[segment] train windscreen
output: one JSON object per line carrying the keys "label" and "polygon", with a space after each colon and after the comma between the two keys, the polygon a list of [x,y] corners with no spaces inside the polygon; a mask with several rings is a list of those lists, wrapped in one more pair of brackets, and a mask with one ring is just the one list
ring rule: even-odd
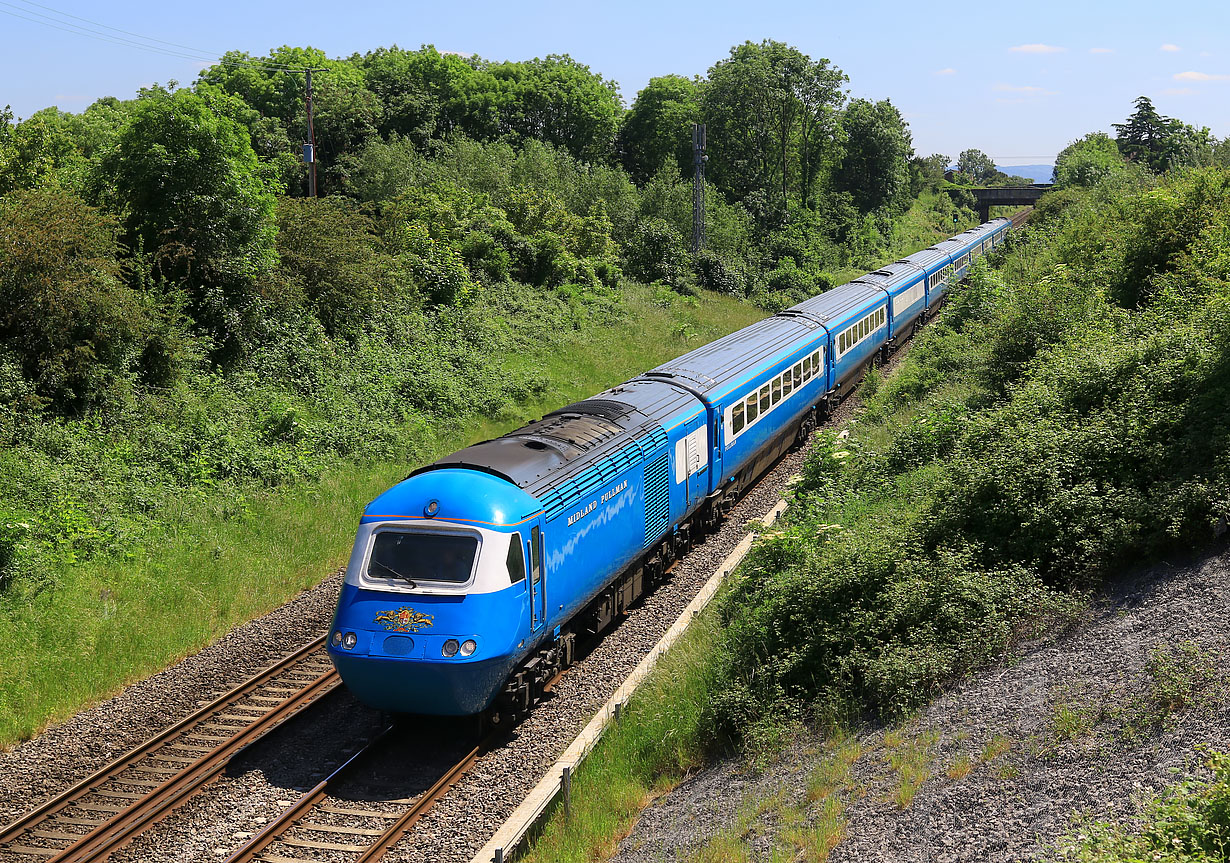
{"label": "train windscreen", "polygon": [[478,545],[477,537],[461,534],[442,534],[396,531],[382,531],[377,534],[368,563],[367,572],[370,577],[385,579],[400,579],[414,584],[419,581],[454,583],[466,583],[470,578]]}

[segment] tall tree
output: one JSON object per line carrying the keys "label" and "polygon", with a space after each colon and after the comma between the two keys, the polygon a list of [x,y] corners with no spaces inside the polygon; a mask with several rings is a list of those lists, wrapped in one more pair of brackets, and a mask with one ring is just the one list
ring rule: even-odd
{"label": "tall tree", "polygon": [[692,156],[691,126],[700,120],[701,81],[676,75],[669,75],[651,79],[640,93],[623,119],[618,139],[618,150],[624,167],[638,184],[645,184],[665,163],[685,173],[691,164]]}
{"label": "tall tree", "polygon": [[992,181],[998,172],[992,159],[986,154],[980,150],[971,148],[962,152],[958,158],[958,170],[969,175],[975,182],[984,183]]}
{"label": "tall tree", "polygon": [[747,42],[731,49],[730,57],[712,66],[703,96],[703,116],[710,129],[712,178],[729,196],[742,202],[763,221],[781,220],[792,202],[806,204],[826,163],[837,158],[838,111],[845,99],[842,85],[849,79],[825,59],[816,61],[789,45],[768,40],[758,44]]}
{"label": "tall tree", "polygon": [[480,141],[497,136],[501,106],[507,101],[507,90],[488,71],[478,68],[481,61],[452,54],[442,54],[429,44],[415,52],[395,47],[370,52],[358,61],[365,73],[367,87],[376,95],[383,107],[380,131],[383,136],[401,135],[421,146],[429,139],[461,132]]}
{"label": "tall tree", "polygon": [[305,97],[306,73],[291,70],[313,69],[313,124],[318,151],[317,161],[326,170],[321,187],[327,190],[329,172],[341,154],[356,149],[376,134],[381,114],[380,100],[366,87],[363,71],[355,61],[331,59],[320,49],[283,46],[263,58],[255,58],[244,52],[227,52],[219,63],[201,72],[196,87],[205,94],[212,88],[239,97],[262,117],[276,122],[275,130],[249,125],[255,148],[257,134],[281,136],[295,149],[308,139]]}
{"label": "tall tree", "polygon": [[112,209],[123,214],[129,248],[143,248],[159,275],[183,286],[192,298],[194,317],[221,340],[220,348],[228,355],[242,347],[238,312],[251,303],[257,278],[269,272],[276,261],[275,197],[267,187],[246,130],[236,122],[213,112],[204,98],[185,89],[171,93],[157,88],[144,93],[112,148],[96,167],[101,179],[109,184]]}
{"label": "tall tree", "polygon": [[1168,144],[1173,121],[1159,114],[1148,97],[1140,96],[1135,101],[1136,111],[1122,124],[1112,124],[1117,134],[1116,140],[1119,151],[1126,159],[1145,165],[1155,172],[1162,172],[1169,166],[1170,156]]}
{"label": "tall tree", "polygon": [[1057,155],[1053,177],[1054,182],[1061,187],[1076,186],[1092,186],[1109,176],[1124,171],[1124,160],[1115,141],[1103,132],[1092,132],[1070,144]]}
{"label": "tall tree", "polygon": [[865,213],[881,209],[893,212],[902,211],[908,200],[910,187],[908,161],[913,154],[908,127],[898,110],[887,100],[876,103],[861,99],[850,101],[842,115],[842,125],[846,138],[845,152],[840,167],[834,174],[834,186],[840,191],[849,192],[856,206]]}
{"label": "tall tree", "polygon": [[588,161],[605,161],[613,155],[615,136],[623,109],[616,82],[607,80],[567,55],[550,55],[544,59],[494,64],[485,67],[506,93],[499,110],[499,132],[539,140],[565,149],[577,158]]}

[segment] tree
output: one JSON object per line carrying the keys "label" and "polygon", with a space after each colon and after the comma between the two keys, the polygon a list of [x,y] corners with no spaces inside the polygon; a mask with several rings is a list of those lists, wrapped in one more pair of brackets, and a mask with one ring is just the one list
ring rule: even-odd
{"label": "tree", "polygon": [[916,196],[925,189],[936,190],[944,180],[944,175],[951,163],[951,158],[943,154],[933,154],[926,157],[915,157],[910,160],[911,188],[911,195]]}
{"label": "tree", "polygon": [[976,183],[986,183],[992,181],[997,172],[994,162],[988,155],[977,149],[968,149],[959,154],[957,166],[959,171],[969,175]]}
{"label": "tree", "polygon": [[1124,159],[1115,140],[1102,132],[1092,132],[1073,142],[1058,154],[1054,169],[1053,180],[1058,187],[1078,186],[1087,187],[1095,185],[1106,177],[1122,172],[1125,167]]}
{"label": "tree", "polygon": [[645,184],[665,163],[685,174],[689,172],[692,160],[692,124],[700,120],[701,81],[676,75],[668,75],[651,79],[646,87],[641,91],[623,120],[618,139],[618,148],[622,164],[637,184]]}
{"label": "tree", "polygon": [[617,84],[607,80],[567,55],[550,55],[544,59],[488,65],[486,69],[506,92],[499,105],[499,133],[544,141],[566,150],[577,158],[588,161],[602,161],[610,158],[614,151],[615,136],[623,110]]}
{"label": "tree", "polygon": [[453,54],[442,54],[429,44],[415,52],[395,47],[368,53],[358,62],[365,74],[366,85],[377,97],[383,107],[379,129],[383,137],[402,136],[422,146],[429,140],[460,132],[481,141],[498,136],[500,109],[507,100],[506,90],[489,71],[477,68],[478,61]]}
{"label": "tree", "polygon": [[[255,58],[244,52],[227,52],[219,63],[201,72],[196,87],[198,92],[207,96],[211,88],[238,97],[257,112],[253,119],[263,118],[267,123],[246,122],[254,149],[259,149],[261,137],[290,147],[296,154],[301,143],[308,141],[305,98],[306,79],[304,73],[284,71],[313,68],[313,118],[318,164],[324,168],[321,187],[328,190],[339,155],[355,149],[376,135],[381,113],[380,101],[365,85],[364,74],[357,62],[330,59],[320,49],[283,47],[269,52],[268,58]],[[274,154],[262,153],[267,158]]]}
{"label": "tree", "polygon": [[276,279],[295,301],[301,297],[321,322],[329,335],[355,339],[368,320],[379,289],[382,262],[374,224],[348,198],[332,197],[314,199],[284,197],[279,199],[277,212],[279,228],[277,242],[280,261]]}
{"label": "tree", "polygon": [[1158,113],[1148,97],[1140,96],[1135,101],[1136,111],[1122,124],[1112,124],[1117,134],[1117,147],[1124,158],[1147,166],[1157,174],[1169,167],[1170,156],[1168,149],[1172,121]]}
{"label": "tree", "polygon": [[241,324],[236,314],[253,300],[255,280],[269,271],[276,262],[275,198],[267,187],[246,130],[233,120],[215,114],[201,96],[183,89],[172,93],[156,88],[146,92],[133,109],[131,119],[118,135],[116,145],[100,162],[97,169],[108,189],[113,209],[125,214],[123,222],[129,247],[143,249],[157,276],[185,286],[194,305],[193,317],[224,343],[218,347],[232,351],[240,348]]}
{"label": "tree", "polygon": [[116,220],[91,207],[70,191],[53,188],[15,191],[0,198],[0,347],[0,362],[10,358],[18,364],[39,398],[60,414],[79,414],[120,396],[129,371],[139,357],[146,313],[140,297],[121,278]]}
{"label": "tree", "polygon": [[843,83],[849,79],[838,69],[830,67],[827,60],[813,61],[795,48],[768,39],[758,45],[750,42],[731,48],[730,57],[712,66],[703,94],[703,115],[709,127],[709,141],[721,143],[712,147],[710,167],[713,180],[730,198],[742,202],[763,224],[782,221],[792,199],[806,205],[826,167],[839,157],[837,111],[844,101]]}
{"label": "tree", "polygon": [[845,152],[840,167],[834,174],[834,187],[839,191],[849,192],[858,208],[865,213],[881,209],[894,212],[903,211],[908,204],[909,184],[908,160],[913,154],[908,126],[896,108],[887,100],[875,103],[858,98],[847,105],[841,120],[846,139]]}
{"label": "tree", "polygon": [[0,134],[0,194],[16,189],[31,189],[51,181],[58,176],[62,177],[67,185],[75,185],[71,179],[80,173],[83,166],[83,159],[66,120],[68,116],[53,108],[47,108],[10,127],[11,114],[0,114],[0,120],[6,128],[7,134]]}

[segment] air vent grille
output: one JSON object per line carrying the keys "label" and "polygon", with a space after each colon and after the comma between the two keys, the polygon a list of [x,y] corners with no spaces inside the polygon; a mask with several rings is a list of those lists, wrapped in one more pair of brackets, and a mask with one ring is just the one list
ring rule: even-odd
{"label": "air vent grille", "polygon": [[668,454],[664,454],[645,468],[645,514],[646,522],[644,547],[648,547],[665,533],[669,523],[669,481]]}

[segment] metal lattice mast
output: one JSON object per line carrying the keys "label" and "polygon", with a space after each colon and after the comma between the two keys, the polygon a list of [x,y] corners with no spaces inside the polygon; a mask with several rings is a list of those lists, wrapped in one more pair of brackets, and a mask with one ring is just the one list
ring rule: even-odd
{"label": "metal lattice mast", "polygon": [[707,160],[706,149],[706,129],[705,124],[694,123],[692,128],[693,138],[694,171],[693,184],[693,225],[692,248],[693,255],[697,253],[705,246],[705,192],[704,165]]}

